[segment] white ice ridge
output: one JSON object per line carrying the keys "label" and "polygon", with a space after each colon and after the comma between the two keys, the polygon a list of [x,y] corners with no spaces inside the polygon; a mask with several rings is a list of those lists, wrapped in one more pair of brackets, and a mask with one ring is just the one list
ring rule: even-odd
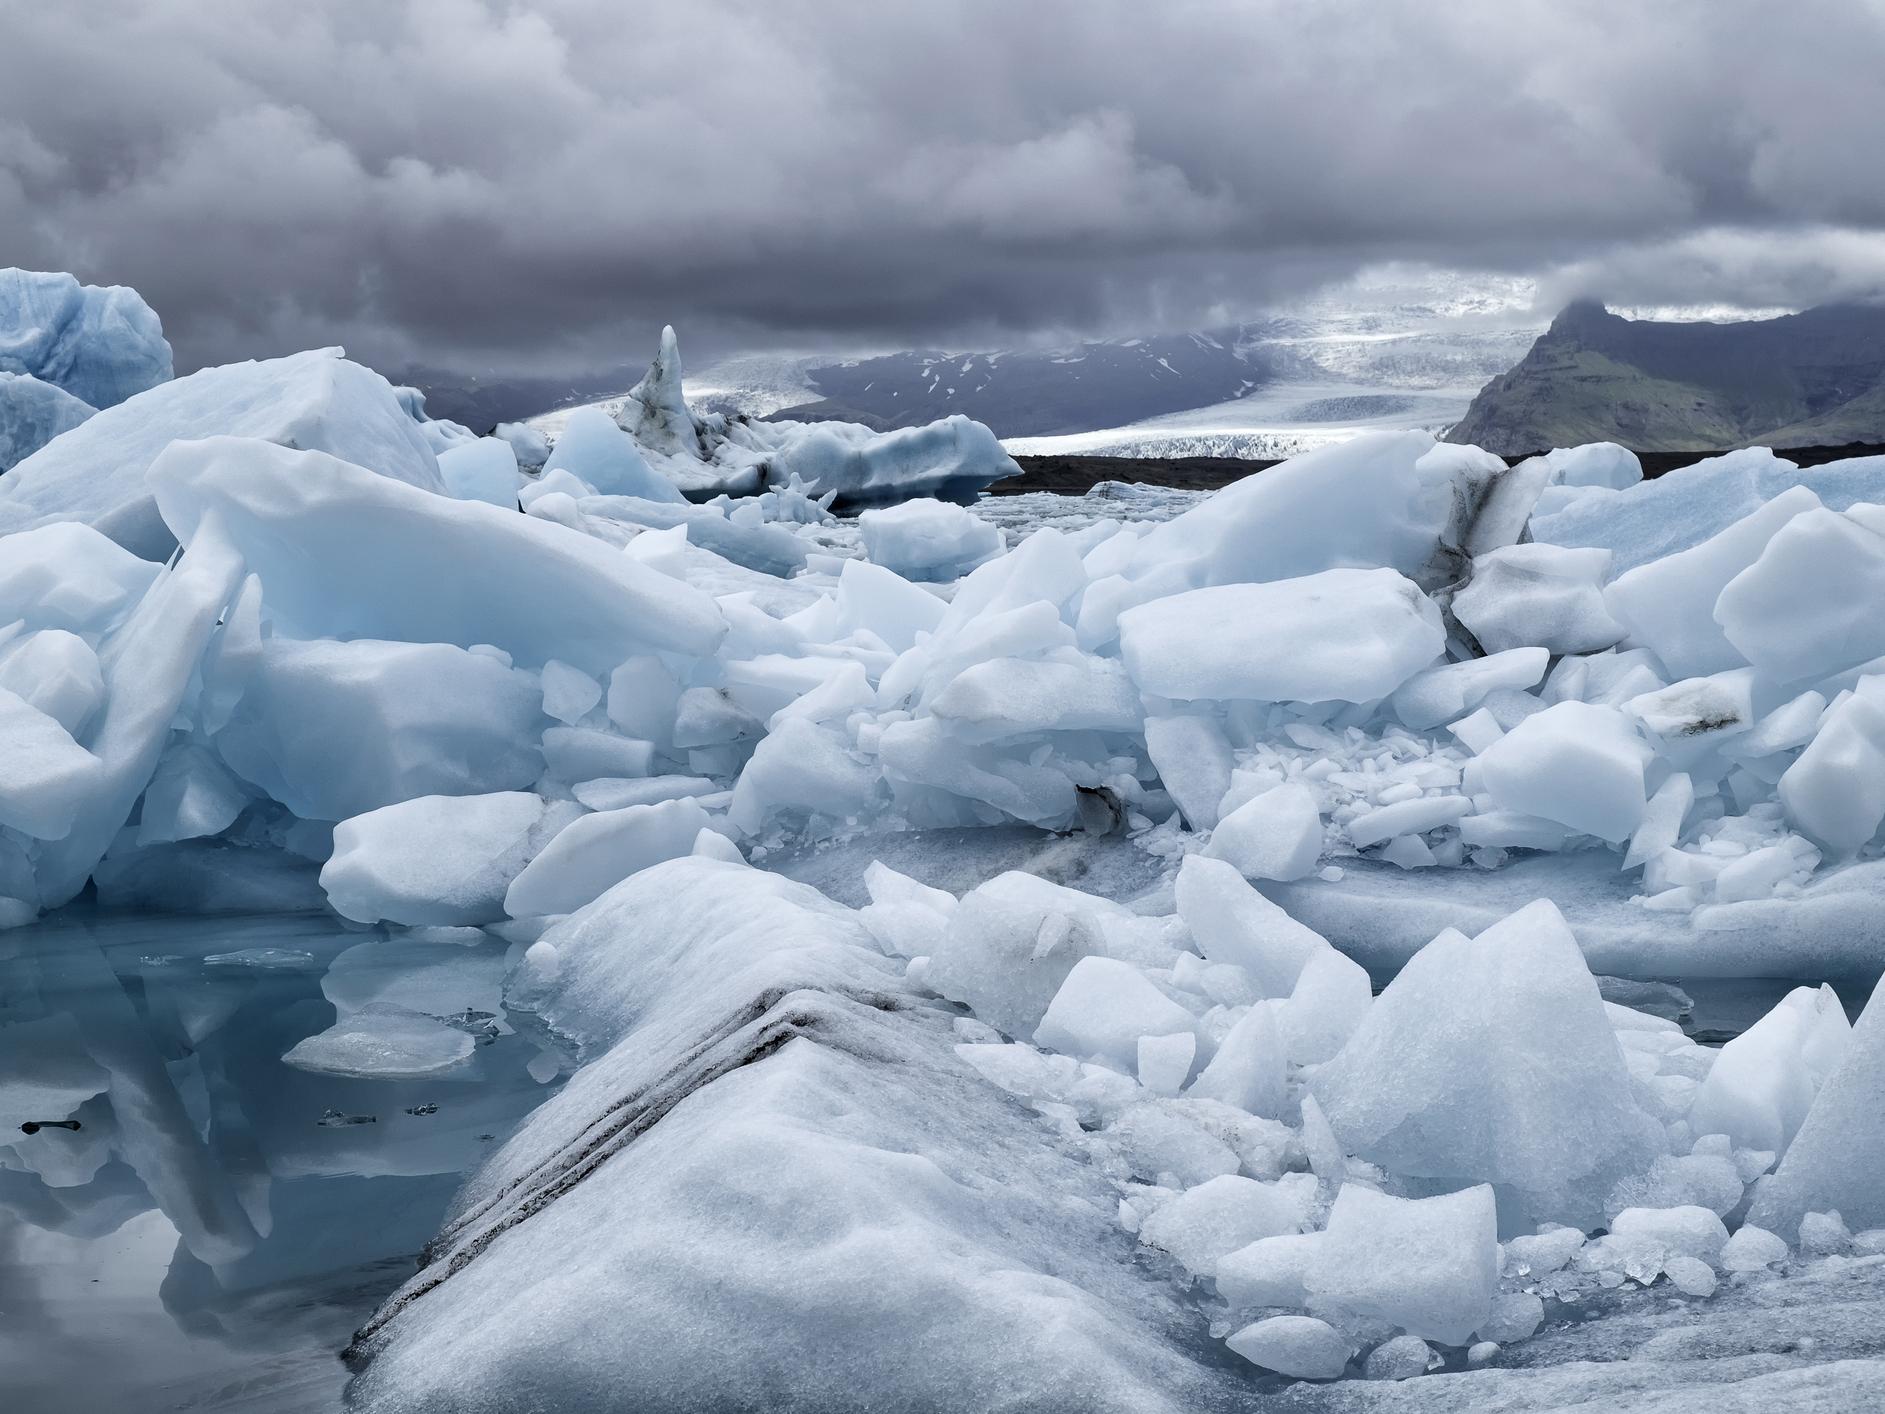
{"label": "white ice ridge", "polygon": [[[1647,1344],[1624,1363],[1644,1394],[1713,1384],[1728,1354],[1757,1361],[1743,1376],[1809,1375],[1838,1408],[1879,1380],[1872,1352],[1866,1307],[1815,1323],[1811,1303],[1885,1259],[1878,1165],[1879,1007],[1850,1031],[1831,995],[1802,989],[1719,1054],[1660,1017],[1604,1001],[1557,909],[1540,900],[1473,937],[1443,932],[1375,999],[1361,971],[1220,863],[1192,856],[1169,889],[1121,903],[1011,872],[958,896],[872,864],[862,911],[711,850],[645,867],[551,928],[511,972],[505,1006],[532,1012],[591,1059],[470,1181],[424,1265],[364,1328],[352,1401],[363,1410],[501,1410],[525,1387],[571,1407],[982,1408],[995,1398],[1021,1407],[1120,1410],[1244,1407],[1261,1372],[1301,1379],[1412,1377],[1526,1340],[1548,1321],[1636,1290],[1724,1308],[1715,1338]],[[1472,1407],[1465,1390],[1435,1388],[1408,1409]],[[1612,1366],[1577,1366],[1582,1378],[1614,1389]],[[1213,1336],[1247,1366],[1205,1354]]]}

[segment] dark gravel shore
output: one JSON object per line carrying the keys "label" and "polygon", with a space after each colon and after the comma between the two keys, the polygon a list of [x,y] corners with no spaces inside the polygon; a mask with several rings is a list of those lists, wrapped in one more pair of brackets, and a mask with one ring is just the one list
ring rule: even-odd
{"label": "dark gravel shore", "polygon": [[[1196,490],[1214,490],[1279,463],[1275,460],[1208,457],[1157,458],[1069,455],[1016,457],[1023,473],[989,486],[990,495],[1012,495],[1040,491],[1079,496],[1103,481],[1125,481]],[[1780,449],[1779,454],[1803,467],[1859,456],[1885,455],[1885,444],[1851,444],[1843,446]],[[1638,453],[1647,477],[1652,478],[1722,452]],[[1507,456],[1508,465],[1525,459],[1521,456]]]}

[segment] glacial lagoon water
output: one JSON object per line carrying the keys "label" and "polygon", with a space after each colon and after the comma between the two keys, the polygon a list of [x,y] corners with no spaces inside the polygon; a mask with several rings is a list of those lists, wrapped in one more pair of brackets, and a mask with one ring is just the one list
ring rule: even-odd
{"label": "glacial lagoon water", "polygon": [[[409,1274],[464,1176],[553,1088],[563,1059],[515,1030],[497,1000],[506,945],[463,929],[418,935],[352,928],[327,913],[223,917],[136,915],[75,906],[28,928],[0,933],[0,1367],[0,1406],[13,1414],[186,1410],[303,1412],[339,1409],[347,1374],[338,1353],[381,1298]],[[469,1055],[428,1075],[333,1074],[284,1063],[283,1054],[333,1025],[338,1013],[401,1014],[410,1007],[468,1035]],[[427,1062],[378,1056],[370,1046],[344,1059],[357,1069]]]}

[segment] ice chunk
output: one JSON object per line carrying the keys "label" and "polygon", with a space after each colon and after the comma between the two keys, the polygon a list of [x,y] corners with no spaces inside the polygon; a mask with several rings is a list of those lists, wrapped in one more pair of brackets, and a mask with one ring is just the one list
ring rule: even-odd
{"label": "ice chunk", "polygon": [[1720,1254],[1720,1264],[1723,1270],[1730,1272],[1758,1272],[1787,1259],[1789,1251],[1786,1241],[1774,1233],[1750,1222],[1744,1224],[1729,1237]]}
{"label": "ice chunk", "polygon": [[1820,505],[1818,497],[1804,487],[1790,488],[1702,543],[1639,566],[1617,577],[1604,591],[1609,612],[1627,628],[1633,641],[1653,651],[1669,672],[1679,678],[1710,674],[1739,666],[1745,659],[1724,634],[1713,613],[1725,585],[1755,562],[1776,532],[1796,515]]}
{"label": "ice chunk", "polygon": [[460,444],[438,455],[438,466],[441,479],[447,492],[461,499],[482,501],[507,509],[517,509],[520,479],[516,454],[510,443],[497,437],[487,437]]}
{"label": "ice chunk", "polygon": [[217,517],[257,574],[278,632],[307,637],[379,638],[463,646],[494,645],[528,668],[557,657],[599,678],[637,654],[658,651],[708,657],[725,635],[725,620],[708,595],[637,565],[604,542],[489,505],[436,496],[316,452],[296,452],[248,439],[215,438],[172,447],[151,468],[151,480],[168,523],[186,540],[206,517]]}
{"label": "ice chunk", "polygon": [[217,835],[234,823],[253,798],[212,752],[196,741],[186,741],[168,751],[159,762],[141,803],[137,840],[140,847]]}
{"label": "ice chunk", "polygon": [[1345,1337],[1327,1323],[1313,1317],[1284,1315],[1267,1318],[1244,1327],[1226,1339],[1231,1350],[1257,1366],[1294,1378],[1324,1380],[1339,1379],[1344,1372],[1351,1350]]}
{"label": "ice chunk", "polygon": [[230,768],[304,819],[341,820],[418,796],[476,794],[517,789],[535,782],[543,767],[537,738],[543,721],[539,692],[532,678],[487,656],[442,643],[392,643],[363,638],[346,642],[266,640],[230,722],[213,740]]}
{"label": "ice chunk", "polygon": [[1450,1182],[1491,1182],[1515,1224],[1551,1220],[1592,1225],[1602,1220],[1602,1204],[1619,1178],[1642,1171],[1666,1146],[1661,1126],[1636,1105],[1624,1059],[1597,988],[1569,929],[1554,904],[1540,899],[1470,939],[1449,929],[1418,952],[1372,1005],[1345,1048],[1313,1077],[1313,1091],[1347,1149],[1398,1174]]}
{"label": "ice chunk", "polygon": [[1369,976],[1359,964],[1331,947],[1312,954],[1300,973],[1282,1016],[1290,1061],[1300,1065],[1319,1064],[1334,1057],[1360,1025],[1374,999]]}
{"label": "ice chunk", "polygon": [[866,628],[899,654],[913,647],[919,634],[934,632],[947,608],[941,599],[881,566],[861,561],[846,561],[841,571],[836,599],[839,627],[844,633]]}
{"label": "ice chunk", "polygon": [[1369,702],[1389,695],[1438,657],[1446,640],[1437,608],[1410,580],[1390,569],[1340,568],[1300,578],[1255,584],[1232,584],[1174,594],[1128,610],[1119,617],[1121,652],[1134,680],[1144,692],[1166,698],[1322,702]]}
{"label": "ice chunk", "polygon": [[567,471],[601,494],[635,497],[652,501],[684,501],[682,491],[648,464],[634,438],[625,433],[608,415],[595,408],[580,408],[571,414],[544,464],[544,472]]}
{"label": "ice chunk", "polygon": [[1877,986],[1844,1048],[1844,1054],[1822,1084],[1776,1172],[1757,1187],[1746,1221],[1778,1233],[1793,1230],[1805,1214],[1834,1208],[1860,1229],[1885,1223],[1885,1194],[1878,1177],[1885,1168],[1885,1121],[1881,1120],[1879,1098],[1885,1089],[1885,981]]}
{"label": "ice chunk", "polygon": [[[327,350],[208,369],[146,391],[87,420],[20,463],[0,483],[0,534],[71,519],[87,523],[143,558],[165,560],[183,536],[160,515],[147,477],[159,454],[174,441],[225,435],[250,438],[310,452],[324,452],[387,480],[434,492],[444,489],[432,451],[384,378]],[[322,462],[300,462],[306,473],[318,475]]]}
{"label": "ice chunk", "polygon": [[1601,549],[1571,549],[1536,543],[1506,546],[1475,558],[1471,583],[1454,594],[1451,607],[1456,617],[1490,654],[1535,645],[1555,655],[1593,652],[1610,647],[1623,637],[1624,629],[1606,610],[1601,587],[1610,569],[1611,555]]}
{"label": "ice chunk", "polygon": [[1627,1208],[1617,1213],[1608,1224],[1612,1232],[1624,1236],[1648,1238],[1660,1243],[1673,1252],[1712,1263],[1720,1256],[1728,1238],[1727,1229],[1718,1216],[1708,1208],[1692,1205],[1668,1208]]}
{"label": "ice chunk", "polygon": [[1087,956],[1076,962],[1055,994],[1033,1036],[1036,1044],[1081,1058],[1107,1061],[1128,1072],[1136,1071],[1139,1037],[1193,1033],[1196,1023],[1194,1016],[1164,995],[1133,965],[1107,957]]}
{"label": "ice chunk", "polygon": [[1137,1075],[1141,1085],[1156,1095],[1177,1095],[1188,1078],[1196,1058],[1197,1042],[1195,1034],[1188,1032],[1157,1036],[1140,1036],[1137,1046]]}
{"label": "ice chunk", "polygon": [[756,835],[770,822],[781,817],[820,817],[838,822],[869,815],[880,802],[879,773],[856,752],[842,733],[801,717],[775,718],[773,731],[761,741],[735,785],[728,819],[743,832]]}
{"label": "ice chunk", "polygon": [[162,569],[133,555],[88,526],[63,521],[6,537],[6,554],[0,557],[0,627],[18,622],[30,629],[62,629],[85,634],[99,635],[117,624],[154,584]]}
{"label": "ice chunk", "polygon": [[1220,1175],[1192,1188],[1162,1206],[1141,1224],[1140,1241],[1169,1252],[1196,1276],[1213,1276],[1222,1257],[1261,1239],[1296,1232],[1306,1216],[1299,1194],[1286,1185],[1253,1180],[1239,1175]]}
{"label": "ice chunk", "polygon": [[1624,712],[1640,721],[1646,730],[1661,738],[1666,749],[1696,744],[1713,745],[1726,738],[1747,732],[1754,724],[1754,672],[1749,669],[1741,669],[1689,679],[1630,698],[1623,706]]}
{"label": "ice chunk", "polygon": [[1573,830],[1613,842],[1627,840],[1641,822],[1646,804],[1644,774],[1652,753],[1620,710],[1565,700],[1524,719],[1476,758],[1485,789],[1499,808],[1558,822]]}
{"label": "ice chunk", "polygon": [[1224,860],[1246,878],[1285,881],[1302,878],[1314,871],[1323,846],[1323,831],[1317,798],[1305,785],[1289,781],[1257,795],[1220,819],[1204,852],[1206,858]]}
{"label": "ice chunk", "polygon": [[1812,741],[1780,778],[1777,791],[1790,823],[1834,854],[1850,855],[1871,839],[1885,820],[1885,703],[1864,692],[1851,694],[1828,708]]}
{"label": "ice chunk", "polygon": [[1219,1043],[1216,1052],[1188,1091],[1191,1098],[1214,1100],[1265,1118],[1278,1118],[1283,1114],[1286,1096],[1286,1044],[1273,1003],[1259,1003],[1248,1008]]}
{"label": "ice chunk", "polygon": [[1546,453],[1542,459],[1550,469],[1549,485],[1596,486],[1617,490],[1627,489],[1644,479],[1641,464],[1635,453],[1615,443],[1597,442],[1570,448],[1558,448]]}
{"label": "ice chunk", "polygon": [[927,498],[915,498],[889,508],[866,510],[857,518],[868,560],[912,581],[943,581],[957,579],[1001,553],[1004,541],[1000,529],[958,505]]}
{"label": "ice chunk", "polygon": [[84,804],[86,788],[102,774],[101,762],[77,742],[60,723],[12,692],[0,687],[0,824],[37,839],[56,840],[67,837]]}
{"label": "ice chunk", "polygon": [[504,911],[515,918],[550,916],[575,912],[623,880],[656,863],[691,854],[699,831],[711,824],[708,815],[694,799],[686,798],[586,815],[561,829],[510,882],[504,897]]}
{"label": "ice chunk", "polygon": [[0,374],[29,374],[96,408],[106,408],[171,379],[172,355],[157,316],[135,290],[125,286],[83,286],[71,274],[0,269]]}
{"label": "ice chunk", "polygon": [[1497,487],[1507,474],[1500,460],[1474,448],[1440,446],[1425,432],[1365,434],[1291,459],[1256,476],[1247,477],[1140,539],[1128,576],[1173,575],[1190,586],[1289,579],[1343,566],[1385,565],[1411,577],[1424,574],[1439,557],[1444,539],[1462,551],[1472,537],[1472,518],[1489,503],[1484,490]]}
{"label": "ice chunk", "polygon": [[1193,830],[1210,830],[1218,824],[1220,803],[1230,786],[1234,762],[1233,752],[1221,726],[1211,717],[1198,714],[1148,715],[1143,725],[1147,753],[1159,773],[1160,779]]}
{"label": "ice chunk", "polygon": [[301,1040],[282,1057],[284,1063],[295,1068],[320,1074],[378,1080],[432,1078],[459,1067],[472,1056],[476,1043],[472,1034],[429,1016],[392,1007],[370,1006],[342,1018],[326,1030]]}
{"label": "ice chunk", "polygon": [[1408,1333],[1452,1345],[1461,1345],[1486,1321],[1499,1285],[1499,1255],[1494,1192],[1486,1184],[1423,1200],[1397,1198],[1350,1183],[1337,1194],[1324,1237],[1308,1275],[1308,1293],[1312,1309],[1326,1305],[1396,1326]]}
{"label": "ice chunk", "polygon": [[1219,1258],[1215,1275],[1219,1291],[1234,1310],[1267,1307],[1301,1307],[1307,1304],[1307,1281],[1318,1260],[1325,1234],[1319,1231],[1263,1238]]}
{"label": "ice chunk", "polygon": [[1391,706],[1404,725],[1417,730],[1427,730],[1458,719],[1473,711],[1492,692],[1504,689],[1521,690],[1532,687],[1544,677],[1551,654],[1543,647],[1520,647],[1482,657],[1443,665],[1416,674],[1392,695]]}
{"label": "ice chunk", "polygon": [[558,831],[582,813],[572,804],[552,804],[530,793],[507,792],[468,796],[428,795],[394,804],[342,821],[334,830],[334,852],[321,871],[321,883],[333,908],[346,918],[369,923],[383,920],[410,925],[479,925],[503,919],[505,893],[514,878]]}
{"label": "ice chunk", "polygon": [[1472,812],[1472,801],[1461,795],[1439,794],[1411,798],[1365,811],[1351,819],[1345,828],[1351,842],[1359,849],[1402,837],[1421,834],[1455,822]]}
{"label": "ice chunk", "polygon": [[1118,662],[1068,650],[1065,659],[1034,661],[1006,657],[976,664],[964,670],[927,704],[937,717],[948,719],[955,733],[964,741],[979,742],[1049,730],[1092,730],[1136,733],[1142,718],[1139,696]]}
{"label": "ice chunk", "polygon": [[1416,1336],[1402,1335],[1387,1340],[1370,1352],[1363,1365],[1364,1377],[1371,1380],[1400,1381],[1424,1375],[1433,1363],[1434,1357],[1431,1348]]}
{"label": "ice chunk", "polygon": [[96,653],[82,637],[63,629],[41,629],[0,644],[0,685],[58,722],[69,733],[79,738],[104,700],[105,688]]}
{"label": "ice chunk", "polygon": [[859,911],[859,918],[887,953],[908,957],[929,956],[935,952],[958,901],[951,893],[925,885],[876,859],[865,870],[864,881],[872,902]]}
{"label": "ice chunk", "polygon": [[573,724],[579,722],[592,711],[602,697],[602,686],[596,679],[580,669],[555,658],[545,663],[541,673],[544,712],[562,723]]}
{"label": "ice chunk", "polygon": [[1726,638],[1742,656],[1775,683],[1812,681],[1885,655],[1885,624],[1869,609],[1885,592],[1885,523],[1820,508],[1800,512],[1775,531],[1758,558],[1726,584],[1715,603],[1714,616]]}
{"label": "ice chunk", "polygon": [[1643,866],[1675,845],[1680,835],[1683,823],[1694,802],[1694,785],[1691,777],[1685,773],[1675,772],[1668,776],[1649,799],[1639,825],[1633,834],[1622,867],[1627,870]]}
{"label": "ice chunk", "polygon": [[1544,1315],[1543,1303],[1538,1295],[1527,1291],[1504,1293],[1494,1298],[1490,1312],[1476,1333],[1482,1340],[1508,1343],[1526,1339],[1533,1335],[1542,1323]]}
{"label": "ice chunk", "polygon": [[517,465],[521,468],[533,470],[540,469],[549,456],[549,440],[541,430],[523,423],[503,422],[497,424],[492,435],[506,442],[512,449]]}
{"label": "ice chunk", "polygon": [[560,781],[574,783],[597,779],[646,776],[653,760],[653,743],[624,737],[597,728],[554,726],[543,731],[542,743],[543,760],[549,775]]}
{"label": "ice chunk", "polygon": [[1235,868],[1224,862],[1193,854],[1184,860],[1176,881],[1175,896],[1179,914],[1207,958],[1244,967],[1265,997],[1290,996],[1306,963],[1330,945],[1318,934],[1301,924],[1248,884]]}
{"label": "ice chunk", "polygon": [[76,427],[93,415],[96,409],[52,384],[28,375],[0,371],[0,474],[5,472],[63,433]]}

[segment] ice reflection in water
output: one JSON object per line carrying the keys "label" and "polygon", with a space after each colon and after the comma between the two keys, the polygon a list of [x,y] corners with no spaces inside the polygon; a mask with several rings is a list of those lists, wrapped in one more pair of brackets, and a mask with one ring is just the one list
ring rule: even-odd
{"label": "ice reflection in water", "polygon": [[75,907],[22,931],[0,932],[0,1407],[14,1413],[118,1409],[316,1410],[337,1408],[346,1373],[335,1355],[360,1321],[407,1273],[465,1174],[546,1094],[562,1062],[514,1030],[499,1003],[506,945],[470,930],[350,931],[328,913],[210,918],[113,915]]}

